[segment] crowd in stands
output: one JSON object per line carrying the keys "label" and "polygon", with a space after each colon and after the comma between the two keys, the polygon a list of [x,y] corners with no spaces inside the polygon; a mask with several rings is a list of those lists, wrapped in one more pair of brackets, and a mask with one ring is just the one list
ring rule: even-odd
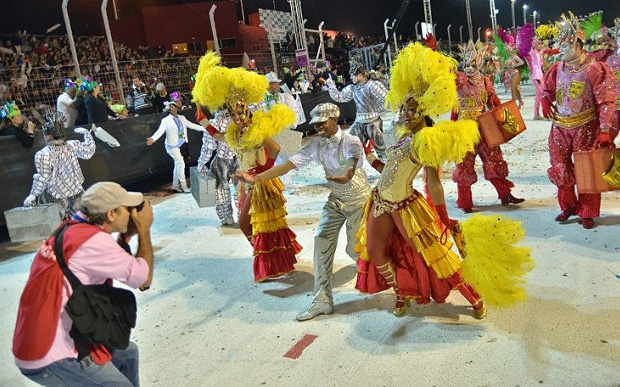
{"label": "crowd in stands", "polygon": [[[8,101],[15,101],[21,111],[31,119],[41,122],[45,110],[55,106],[56,98],[62,93],[66,78],[77,80],[76,70],[73,62],[67,35],[54,35],[38,36],[29,34],[25,31],[20,31],[12,36],[0,36],[0,102],[3,106]],[[163,82],[170,88],[188,90],[187,81],[197,66],[197,59],[189,57],[180,58],[168,51],[156,48],[141,47],[131,48],[115,42],[115,49],[122,78],[124,94],[128,93],[131,87],[133,77],[138,77],[154,88],[157,84]],[[114,75],[107,42],[104,37],[98,36],[74,37],[82,77],[87,76],[102,84],[101,94],[110,102],[118,103],[121,99]]]}
{"label": "crowd in stands", "polygon": [[[107,40],[101,36],[74,37],[80,68],[79,77],[72,59],[68,36],[59,34],[33,35],[23,30],[11,35],[0,35],[0,107],[10,101],[14,103],[24,117],[24,128],[31,132],[34,124],[38,127],[43,124],[46,111],[57,107],[57,100],[65,90],[67,78],[76,83],[78,95],[76,124],[88,124],[107,118],[146,114],[163,111],[164,102],[170,99],[168,92],[179,92],[183,102],[189,102],[190,85],[188,81],[197,68],[199,58],[190,56],[177,56],[169,50],[141,46],[132,48],[119,43],[115,44],[125,104],[121,104],[122,100],[112,66]],[[350,81],[348,72],[349,50],[380,43],[380,38],[366,36],[358,37],[342,33],[333,38],[326,38],[324,42],[328,62],[320,62],[304,71],[297,69],[294,62],[282,68],[279,75],[283,81],[283,91],[298,94],[317,92],[325,89],[324,81],[330,77],[341,88]],[[81,90],[80,84],[84,78],[97,84],[94,98],[89,99],[91,107],[97,107],[98,114],[88,116],[84,102],[88,92]],[[308,33],[308,44],[311,57],[315,57],[319,45],[318,36]],[[9,121],[5,119],[0,125],[0,135],[12,134]],[[286,45],[280,45],[280,50],[294,52],[294,44],[289,35]],[[380,69],[370,76],[385,80],[385,69]],[[261,70],[266,74],[271,68]]]}

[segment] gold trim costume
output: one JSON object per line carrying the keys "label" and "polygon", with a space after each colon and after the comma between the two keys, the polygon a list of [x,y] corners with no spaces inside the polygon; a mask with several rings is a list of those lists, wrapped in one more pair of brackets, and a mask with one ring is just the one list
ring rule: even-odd
{"label": "gold trim costume", "polygon": [[[265,141],[295,123],[295,113],[288,107],[282,104],[276,104],[267,113],[261,110],[251,111],[250,104],[260,104],[269,83],[264,76],[239,68],[227,68],[219,65],[220,59],[216,54],[209,52],[201,59],[196,77],[196,83],[192,92],[195,101],[213,111],[226,107],[230,113],[242,108],[244,121],[241,127],[234,123],[230,124],[225,135],[226,142],[237,154],[242,170],[254,175],[269,169],[274,165],[277,155],[270,155],[263,145]],[[277,177],[251,185],[240,185],[240,207],[239,226],[253,246],[255,282],[260,282],[268,278],[282,275],[294,270],[297,254],[302,250],[296,239],[296,235],[287,227],[285,199],[282,193],[283,185]],[[215,133],[207,128],[210,134]]]}
{"label": "gold trim costume", "polygon": [[[437,214],[422,195],[412,187],[412,181],[423,167],[439,168],[447,161],[457,162],[474,149],[480,138],[476,122],[471,120],[454,121],[444,121],[417,131],[404,130],[399,141],[389,149],[377,187],[373,190],[364,208],[364,217],[358,234],[359,242],[356,250],[359,254],[356,288],[362,292],[375,293],[393,287],[398,297],[394,314],[401,316],[412,299],[421,304],[430,302],[431,298],[440,303],[444,301],[452,289],[459,290],[473,306],[477,317],[483,317],[486,312],[481,296],[487,297],[494,306],[507,306],[525,298],[521,276],[531,268],[529,249],[511,245],[524,236],[519,223],[494,216],[477,215],[460,226],[465,237],[465,246],[461,243],[458,248],[468,255],[465,262],[454,252]],[[394,64],[387,101],[395,112],[401,111],[406,102],[413,100],[417,105],[415,116],[420,117],[433,117],[448,112],[457,102],[454,60],[414,42],[401,50]],[[486,235],[479,230],[488,231],[489,223],[497,232]],[[501,255],[502,259],[487,263],[489,257]],[[493,275],[501,271],[500,281],[493,282]],[[505,238],[507,233],[514,233],[515,237]],[[485,265],[484,270],[476,269]],[[482,244],[487,250],[480,249]]]}

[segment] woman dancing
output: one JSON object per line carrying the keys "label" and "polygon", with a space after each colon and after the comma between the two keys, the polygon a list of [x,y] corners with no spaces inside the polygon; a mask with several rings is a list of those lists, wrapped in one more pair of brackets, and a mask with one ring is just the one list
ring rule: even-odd
{"label": "woman dancing", "polygon": [[[447,161],[459,161],[472,150],[479,139],[479,134],[475,120],[443,121],[431,127],[429,118],[449,111],[456,103],[455,61],[415,42],[401,50],[391,71],[392,76],[387,101],[394,110],[401,110],[404,126],[400,140],[388,150],[387,163],[382,163],[371,153],[368,160],[381,174],[378,184],[366,202],[364,219],[358,233],[359,243],[356,250],[359,254],[356,288],[365,293],[377,293],[392,286],[397,296],[394,315],[403,315],[412,298],[421,305],[430,302],[431,298],[440,303],[444,301],[452,289],[458,289],[473,306],[475,316],[480,319],[486,315],[486,307],[477,291],[463,280],[460,270],[463,262],[451,249],[447,231],[442,229],[442,225],[459,235],[458,222],[449,218],[446,208],[443,189],[436,170]],[[489,278],[481,279],[487,272],[482,270],[469,277],[491,296],[494,305],[514,303],[524,297],[523,291],[509,285],[511,277],[503,286],[512,290],[512,301],[497,295],[497,286],[486,286]],[[433,211],[426,199],[412,187],[412,181],[423,167],[426,173],[430,194],[438,212]],[[467,243],[473,265],[480,262],[481,255],[496,254],[498,248],[506,250],[506,241],[498,241],[497,247],[488,252],[475,251],[476,245],[470,238]],[[529,259],[529,251],[508,246],[511,264],[519,266]],[[493,227],[507,228],[508,223],[497,222],[497,216]],[[502,268],[512,275],[520,271],[507,266]],[[464,224],[463,234],[472,235]],[[483,215],[477,215],[477,219],[488,218]]]}
{"label": "woman dancing", "polygon": [[[262,102],[268,83],[264,76],[239,68],[231,69],[219,66],[220,57],[209,51],[201,60],[196,77],[196,83],[192,92],[194,100],[214,111],[225,107],[232,120],[231,124],[224,135],[210,125],[205,129],[218,141],[225,141],[237,154],[243,171],[253,176],[272,168],[281,148],[271,137],[295,123],[295,113],[285,105],[276,104],[267,113],[260,110],[251,112],[250,105]],[[254,185],[244,184],[240,187],[240,207],[239,224],[242,231],[254,249],[254,275],[256,283],[285,274],[293,270],[297,254],[302,250],[296,239],[296,235],[288,228],[286,218],[285,198],[282,194],[284,184],[277,178],[256,182]]]}

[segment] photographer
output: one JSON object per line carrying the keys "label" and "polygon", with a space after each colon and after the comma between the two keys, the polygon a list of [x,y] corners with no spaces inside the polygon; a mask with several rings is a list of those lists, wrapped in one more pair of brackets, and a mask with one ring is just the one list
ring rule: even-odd
{"label": "photographer", "polygon": [[[48,386],[69,385],[102,385],[139,386],[138,347],[133,341],[124,349],[108,348],[102,345],[89,343],[90,353],[83,357],[77,356],[83,342],[74,341],[76,324],[65,307],[73,294],[72,285],[67,281],[54,252],[55,236],[51,236],[40,248],[32,264],[29,278],[20,301],[13,343],[13,352],[16,363],[22,373],[32,381]],[[83,195],[81,211],[69,222],[63,237],[63,255],[68,268],[84,286],[103,284],[116,280],[134,288],[150,286],[153,275],[153,252],[150,237],[150,228],[153,222],[152,208],[149,202],[145,202],[142,193],[128,192],[115,182],[101,182],[93,185]],[[109,235],[116,232],[127,235],[137,233],[139,241],[137,255],[131,256]]]}

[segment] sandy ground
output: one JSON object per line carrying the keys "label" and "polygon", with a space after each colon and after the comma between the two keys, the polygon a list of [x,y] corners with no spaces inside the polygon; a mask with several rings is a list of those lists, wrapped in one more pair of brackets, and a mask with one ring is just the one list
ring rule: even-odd
{"label": "sandy ground", "polygon": [[[515,186],[514,195],[528,199],[521,207],[501,207],[492,186],[481,178],[473,189],[478,211],[501,214],[523,221],[528,234],[524,243],[531,247],[537,266],[527,278],[528,301],[511,310],[490,310],[487,319],[476,321],[461,294],[453,293],[444,305],[415,306],[401,319],[390,315],[394,294],[363,295],[354,290],[355,266],[343,251],[343,234],[337,255],[334,279],[336,313],[299,324],[293,317],[307,306],[312,288],[312,239],[326,194],[322,169],[316,165],[292,173],[298,189],[288,196],[289,222],[304,247],[295,273],[285,278],[262,284],[253,284],[251,249],[237,228],[220,228],[214,209],[198,209],[191,196],[180,194],[156,199],[153,233],[156,255],[155,281],[150,291],[137,294],[139,308],[138,325],[132,336],[141,350],[141,379],[144,386],[261,385],[337,386],[530,385],[620,385],[620,239],[620,193],[605,193],[598,228],[587,231],[576,220],[562,226],[552,220],[559,211],[554,195],[556,190],[547,179],[548,158],[546,140],[551,123],[533,120],[533,88],[527,85],[524,89],[528,130],[503,148]],[[0,326],[0,386],[30,385],[13,364],[11,345],[17,306],[33,255],[40,242],[0,245],[0,291],[3,311]],[[449,167],[443,177],[450,216],[463,220],[467,216],[454,207],[456,190]],[[283,357],[305,334],[318,336],[297,359]],[[414,182],[421,189],[421,180]]]}

